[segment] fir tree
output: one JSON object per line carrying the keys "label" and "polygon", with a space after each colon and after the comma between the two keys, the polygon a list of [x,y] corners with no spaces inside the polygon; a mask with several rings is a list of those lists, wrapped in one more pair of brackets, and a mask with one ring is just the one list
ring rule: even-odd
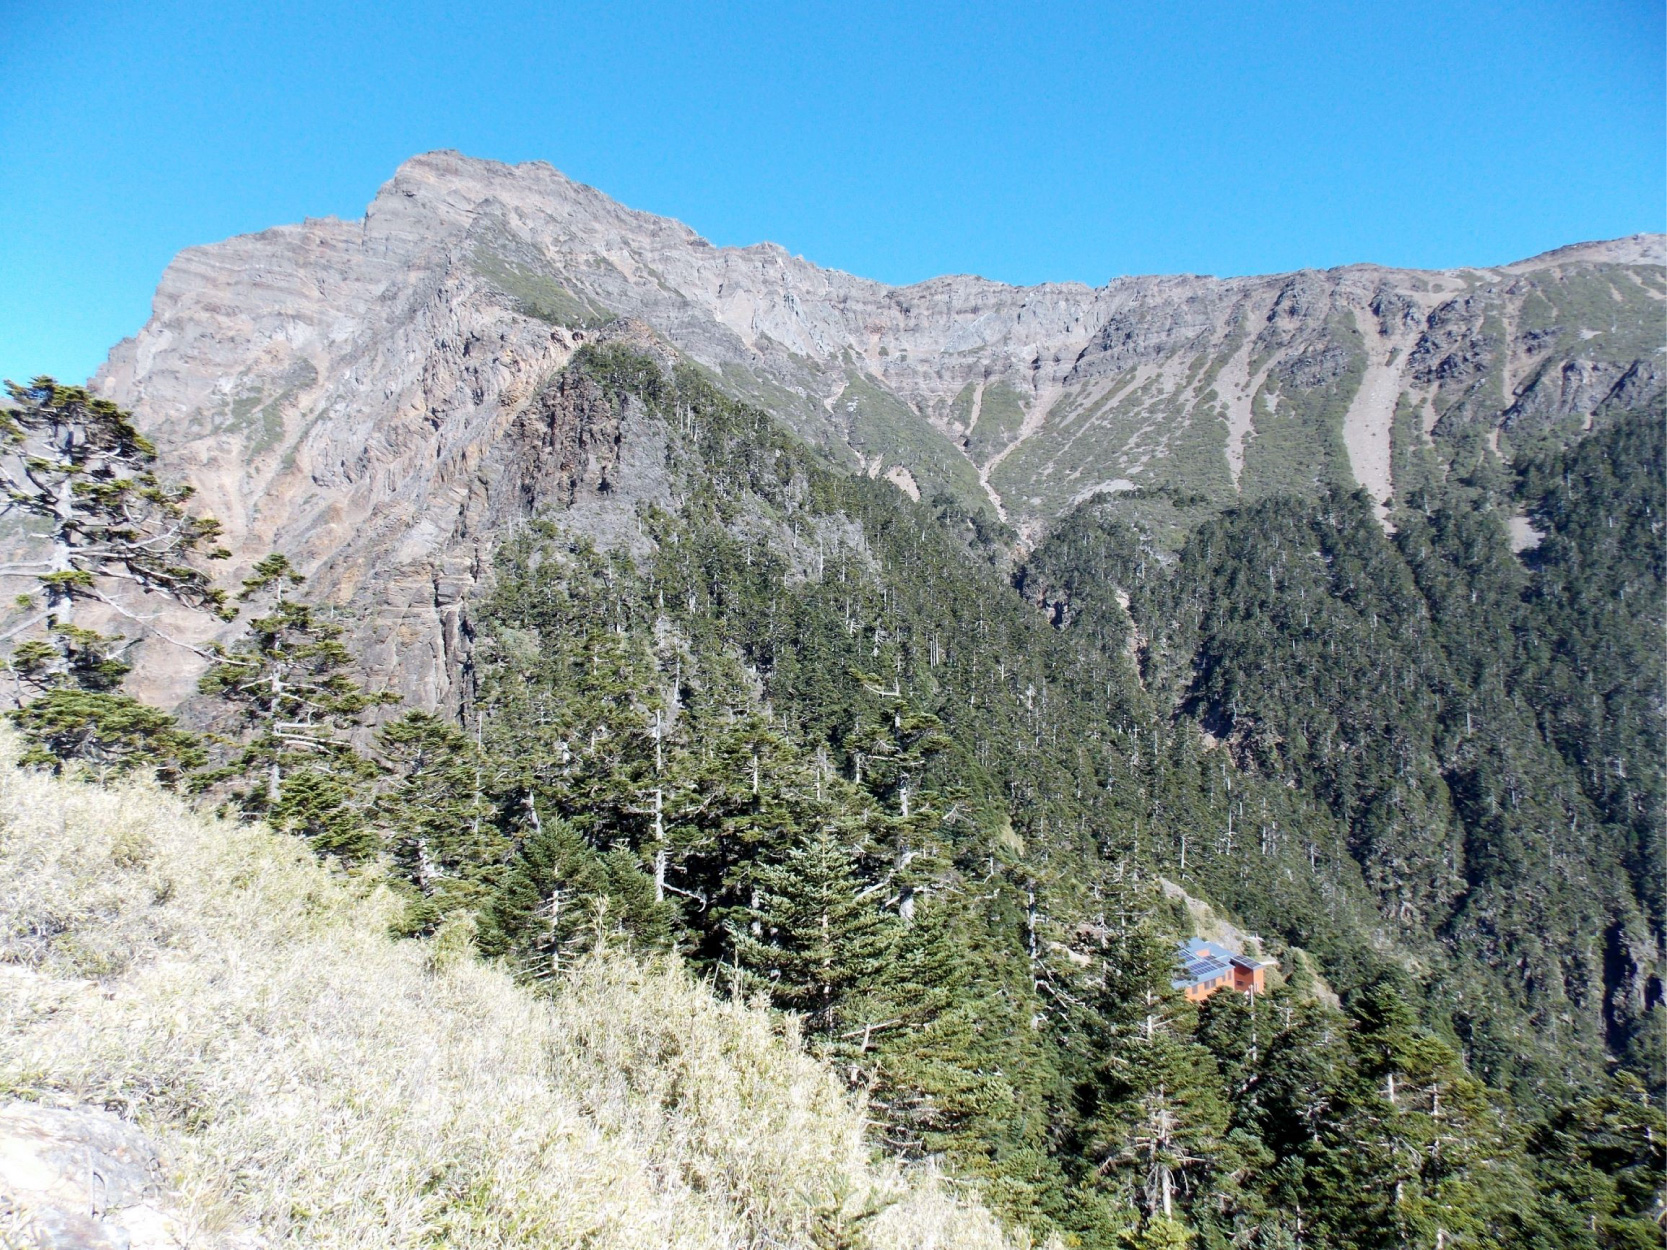
{"label": "fir tree", "polygon": [[133,666],[124,656],[125,640],[63,622],[54,621],[49,624],[47,639],[31,639],[17,645],[9,658],[9,665],[18,684],[17,705],[22,707],[25,687],[38,696],[66,686],[99,693],[117,690]]}
{"label": "fir tree", "polygon": [[1227,1106],[1213,1054],[1192,1039],[1189,1009],[1170,986],[1175,966],[1174,948],[1141,927],[1120,934],[1106,961],[1105,996],[1117,1021],[1100,1077],[1099,1105],[1090,1130],[1102,1177],[1121,1178],[1147,1221],[1175,1220],[1219,1155],[1228,1120]]}
{"label": "fir tree", "polygon": [[431,713],[412,712],[381,727],[376,734],[376,753],[384,771],[370,819],[390,857],[394,877],[408,887],[412,898],[406,921],[408,932],[428,932],[449,914],[477,910],[490,900],[496,872],[510,856],[510,842],[498,828],[498,811],[485,790],[487,762],[476,742],[454,725]]}
{"label": "fir tree", "polygon": [[[208,573],[193,561],[223,558],[230,553],[212,544],[221,531],[217,522],[188,512],[191,488],[164,483],[154,471],[155,450],[118,406],[43,376],[26,386],[6,383],[13,405],[0,411],[0,487],[5,493],[5,508],[44,528],[40,558],[6,565],[0,572],[31,578],[46,604],[11,633],[42,624],[46,637],[25,639],[7,659],[17,684],[12,718],[30,744],[23,761],[60,767],[67,760],[83,761],[102,773],[152,767],[165,781],[176,782],[203,759],[197,743],[172,717],[118,692],[130,667],[123,639],[100,634],[73,621],[78,605],[94,600],[106,611],[139,620],[111,589],[122,585],[229,618],[232,613]],[[25,611],[38,608],[35,594],[18,599]],[[36,695],[26,705],[25,687]]]}
{"label": "fir tree", "polygon": [[126,695],[61,686],[13,713],[13,720],[29,744],[18,762],[60,770],[65,761],[81,761],[101,777],[142,770],[154,773],[165,784],[178,785],[207,759],[198,737],[180,729],[175,718]]}
{"label": "fir tree", "polygon": [[4,571],[37,579],[51,609],[81,599],[97,599],[116,611],[131,615],[108,595],[109,584],[122,581],[195,608],[226,612],[225,596],[192,558],[226,558],[230,552],[210,545],[222,532],[218,522],[187,511],[192,488],[163,482],[155,472],[156,448],[133,426],[131,415],[78,387],[66,387],[43,375],[26,386],[6,383],[13,405],[0,411],[0,488],[6,493],[6,509],[47,523],[47,550],[39,560],[6,565]]}
{"label": "fir tree", "polygon": [[878,909],[873,888],[864,886],[852,870],[852,850],[830,826],[813,829],[778,862],[760,867],[746,927],[733,931],[735,958],[769,994],[775,1004],[803,1012],[814,1030],[826,1036],[836,1034],[843,1021],[841,1009],[852,994],[872,983],[886,964],[894,943],[892,922]]}
{"label": "fir tree", "polygon": [[248,635],[231,645],[215,644],[212,663],[199,681],[199,690],[226,705],[234,731],[229,760],[204,778],[207,783],[231,784],[232,800],[243,812],[306,835],[322,849],[356,859],[375,853],[378,843],[370,828],[371,787],[378,774],[375,764],[357,749],[350,735],[370,708],[398,701],[394,694],[366,692],[348,673],[353,659],[342,639],[343,628],[322,618],[313,606],[284,596],[285,586],[300,580],[280,555],[264,560],[245,584],[245,597],[274,587],[279,595],[268,612],[249,621]]}
{"label": "fir tree", "polygon": [[1667,1211],[1667,1118],[1636,1079],[1622,1073],[1605,1091],[1556,1109],[1533,1127],[1527,1145],[1538,1183],[1544,1189],[1547,1224],[1563,1245],[1593,1244],[1639,1250],[1660,1244],[1662,1214]]}
{"label": "fir tree", "polygon": [[[1542,1198],[1526,1188],[1524,1105],[1482,1085],[1553,1077],[1521,1060],[1563,1047],[1564,1016],[1600,1014],[1555,989],[1601,980],[1591,943],[1536,944],[1548,907],[1570,932],[1617,933],[1619,978],[1602,1016],[1620,1035],[1652,1001],[1653,956],[1634,913],[1610,930],[1570,883],[1602,864],[1598,791],[1583,791],[1512,684],[1534,571],[1521,568],[1480,485],[1385,534],[1366,499],[1267,499],[1203,524],[1176,554],[1090,510],[1062,522],[1008,587],[963,517],[949,531],[884,485],[831,475],[788,436],[690,370],[671,377],[614,349],[577,358],[565,386],[663,418],[676,510],[644,509],[648,556],[600,555],[542,522],[509,544],[478,620],[484,787],[510,853],[475,879],[490,883],[481,944],[545,972],[596,944],[662,931],[708,976],[722,964],[810,1019],[816,1049],[869,1098],[880,1141],[903,1155],[940,1156],[1018,1225],[1098,1248],[1129,1242],[1229,1245],[1592,1244],[1609,1212],[1635,1211],[1636,1162],[1624,1197],[1586,1179],[1612,1155],[1604,1116],[1576,1116],[1536,1140],[1572,1183]],[[1283,951],[1288,984],[1253,999],[1217,994],[1198,1023],[1172,992],[1175,932],[1190,932],[1189,909],[1150,890],[1152,870],[1165,871]],[[1401,963],[1430,971],[1399,1008],[1363,993]],[[1529,880],[1521,899],[1494,885]]]}
{"label": "fir tree", "polygon": [[632,855],[622,850],[595,851],[573,825],[558,817],[541,817],[535,801],[526,806],[528,824],[482,919],[479,944],[484,955],[517,955],[538,977],[558,974],[583,952],[604,947],[617,938],[629,939],[639,949],[663,948],[670,938],[670,909],[655,900],[652,887]]}

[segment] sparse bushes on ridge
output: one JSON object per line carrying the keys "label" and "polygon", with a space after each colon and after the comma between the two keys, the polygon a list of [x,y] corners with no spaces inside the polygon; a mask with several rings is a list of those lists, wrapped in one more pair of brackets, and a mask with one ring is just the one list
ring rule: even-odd
{"label": "sparse bushes on ridge", "polygon": [[14,768],[16,739],[4,736],[0,757],[0,1096],[117,1108],[156,1135],[170,1161],[177,1208],[200,1237],[255,1225],[274,1243],[336,1247],[430,1246],[745,1247],[761,1246],[998,1247],[1008,1244],[985,1212],[955,1201],[935,1175],[874,1162],[860,1115],[830,1074],[780,1036],[770,1013],[719,1002],[675,964],[592,955],[548,1001],[472,957],[455,928],[424,942],[389,938],[399,903],[371,878],[332,873],[297,840],[203,817],[149,785],[85,786]]}

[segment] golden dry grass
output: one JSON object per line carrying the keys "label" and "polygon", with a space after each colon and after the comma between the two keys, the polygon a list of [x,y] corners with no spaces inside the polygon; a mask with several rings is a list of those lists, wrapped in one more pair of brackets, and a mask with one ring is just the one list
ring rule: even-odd
{"label": "golden dry grass", "polygon": [[539,996],[471,957],[456,931],[422,943],[386,937],[395,902],[372,880],[328,871],[290,838],[207,818],[147,786],[100,788],[16,770],[8,736],[0,739],[0,1096],[118,1108],[152,1133],[171,1163],[174,1209],[195,1245],[244,1229],[268,1243],[323,1247],[775,1247],[869,1245],[875,1248],[1007,1247],[993,1219],[935,1175],[876,1161],[864,1138],[861,1113],[826,1070],[784,1038],[777,1017],[719,1001],[675,965],[596,956],[553,996]]}

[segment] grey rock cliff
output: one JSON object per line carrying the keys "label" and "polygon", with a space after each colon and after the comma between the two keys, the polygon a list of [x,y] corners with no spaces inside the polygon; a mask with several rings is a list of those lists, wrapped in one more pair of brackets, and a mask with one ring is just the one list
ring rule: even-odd
{"label": "grey rock cliff", "polygon": [[[1255,278],[1149,277],[1019,288],[959,275],[898,289],[816,266],[771,244],[717,249],[678,222],[630,210],[542,164],[507,166],[440,151],[407,161],[357,222],[316,220],[187,250],[165,272],[148,325],[114,349],[94,385],[137,414],[173,471],[197,483],[204,507],[225,522],[241,563],[281,549],[313,576],[315,592],[353,611],[370,669],[418,706],[451,703],[467,641],[462,605],[487,568],[492,535],[542,507],[565,506],[604,539],[621,532],[631,500],[663,491],[650,422],[592,429],[608,416],[554,380],[583,338],[619,317],[635,319],[622,333],[693,359],[847,465],[928,497],[943,490],[1032,531],[1079,500],[1136,486],[1172,486],[1223,500],[1323,482],[1358,483],[1387,503],[1409,447],[1484,454],[1542,431],[1588,427],[1610,410],[1662,403],[1667,278],[1660,235],[1578,245],[1508,266],[1435,273],[1362,266]],[[191,674],[178,666],[156,694],[182,697]]]}

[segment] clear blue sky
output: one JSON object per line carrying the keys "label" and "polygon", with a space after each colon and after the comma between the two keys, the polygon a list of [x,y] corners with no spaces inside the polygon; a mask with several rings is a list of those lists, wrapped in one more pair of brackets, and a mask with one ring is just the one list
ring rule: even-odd
{"label": "clear blue sky", "polygon": [[899,283],[951,271],[1023,283],[1147,272],[1250,273],[1369,260],[1414,267],[1498,263],[1578,240],[1664,229],[1664,13],[1661,2],[1355,3],[1251,0],[1074,4],[567,3],[562,0],[234,3],[0,0],[0,374],[86,378],[113,342],[142,325],[160,271],[181,247],[308,216],[355,217],[404,157],[441,146],[508,161],[542,159],[632,206],[678,217],[720,245],[773,240],[820,263]]}

